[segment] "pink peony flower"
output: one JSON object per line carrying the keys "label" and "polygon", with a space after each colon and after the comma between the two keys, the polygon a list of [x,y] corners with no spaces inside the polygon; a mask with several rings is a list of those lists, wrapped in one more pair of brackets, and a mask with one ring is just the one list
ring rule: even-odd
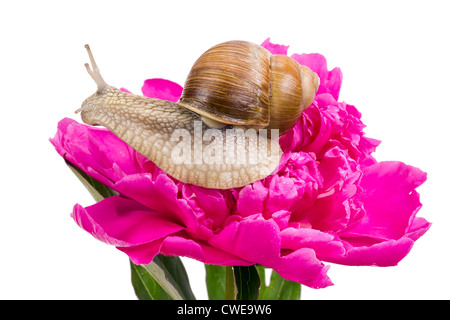
{"label": "pink peony flower", "polygon": [[[228,265],[246,265],[259,264],[272,268],[285,278],[315,288],[321,288],[333,284],[327,275],[328,266],[324,262],[352,265],[394,266],[408,254],[416,240],[428,230],[430,223],[416,215],[421,206],[416,188],[426,180],[426,174],[419,169],[400,162],[378,162],[370,155],[381,142],[364,136],[361,115],[354,106],[338,101],[343,74],[338,68],[328,71],[325,58],[319,54],[293,54],[292,58],[309,67],[319,75],[321,84],[313,104],[304,112],[296,126],[279,139],[284,153],[280,165],[273,175],[244,187],[227,190],[207,189],[182,183],[169,176],[106,129],[88,126],[67,118],[60,121],[56,135],[51,141],[59,154],[88,174],[120,194],[87,207],[75,205],[72,216],[78,225],[98,239],[114,246],[126,253],[135,264],[148,264],[158,254],[189,257],[209,264]],[[142,90],[145,96],[177,101],[183,88],[175,83],[162,79],[145,80]],[[267,39],[262,45],[275,54],[287,54],[287,47],[273,44]]]}

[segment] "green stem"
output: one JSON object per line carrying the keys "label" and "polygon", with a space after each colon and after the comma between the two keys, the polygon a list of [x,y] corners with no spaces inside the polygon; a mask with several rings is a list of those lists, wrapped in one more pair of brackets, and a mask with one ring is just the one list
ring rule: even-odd
{"label": "green stem", "polygon": [[225,300],[235,300],[236,298],[235,283],[233,267],[231,266],[226,266],[226,272],[225,291]]}

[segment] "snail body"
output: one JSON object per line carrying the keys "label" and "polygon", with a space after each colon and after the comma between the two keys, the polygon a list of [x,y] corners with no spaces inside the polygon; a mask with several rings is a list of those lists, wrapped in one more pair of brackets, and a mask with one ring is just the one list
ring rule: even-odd
{"label": "snail body", "polygon": [[303,111],[311,104],[318,86],[318,78],[316,74],[287,56],[273,55],[261,46],[242,41],[229,41],[211,48],[196,61],[187,78],[181,98],[178,103],[126,93],[105,83],[101,75],[90,50],[86,45],[93,69],[86,63],[86,69],[97,84],[99,90],[84,101],[80,109],[82,121],[88,124],[104,126],[171,176],[183,182],[209,188],[225,189],[243,186],[266,177],[277,168],[282,152],[276,138],[276,133],[282,134],[294,126]]}

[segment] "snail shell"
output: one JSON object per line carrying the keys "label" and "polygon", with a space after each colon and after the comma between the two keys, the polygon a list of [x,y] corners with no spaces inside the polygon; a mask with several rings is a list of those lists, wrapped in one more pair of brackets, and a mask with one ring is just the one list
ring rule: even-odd
{"label": "snail shell", "polygon": [[194,64],[187,78],[181,98],[179,103],[186,108],[214,121],[223,124],[251,126],[256,128],[279,129],[279,134],[283,134],[297,123],[302,111],[310,105],[314,98],[319,82],[317,75],[308,68],[300,65],[290,57],[282,55],[273,55],[263,47],[249,42],[241,41],[229,41],[217,45],[206,51]]}

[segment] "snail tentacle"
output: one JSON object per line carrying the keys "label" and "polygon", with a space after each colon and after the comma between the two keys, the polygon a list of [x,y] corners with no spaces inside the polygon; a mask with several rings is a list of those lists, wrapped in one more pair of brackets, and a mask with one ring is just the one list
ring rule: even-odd
{"label": "snail tentacle", "polygon": [[104,80],[100,73],[100,71],[95,61],[92,53],[88,44],[86,44],[85,47],[87,51],[92,65],[92,70],[87,62],[85,65],[87,71],[92,78],[96,83],[98,87],[99,92],[108,86],[106,82]]}

